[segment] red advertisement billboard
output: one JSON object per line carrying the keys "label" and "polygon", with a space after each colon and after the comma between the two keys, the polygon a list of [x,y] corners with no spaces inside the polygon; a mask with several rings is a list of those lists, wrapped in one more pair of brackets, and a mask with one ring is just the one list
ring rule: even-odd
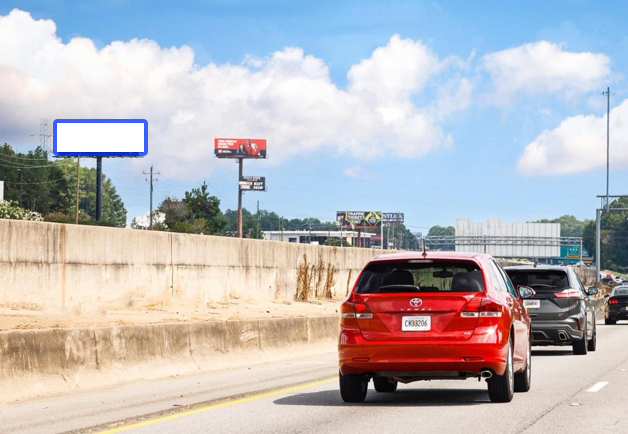
{"label": "red advertisement billboard", "polygon": [[215,155],[219,158],[266,158],[266,139],[238,139],[216,138],[215,141]]}

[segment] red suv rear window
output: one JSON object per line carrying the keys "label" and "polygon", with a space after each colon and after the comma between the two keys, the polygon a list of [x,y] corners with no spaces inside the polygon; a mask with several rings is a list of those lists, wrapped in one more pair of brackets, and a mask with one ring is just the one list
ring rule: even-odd
{"label": "red suv rear window", "polygon": [[411,262],[385,263],[377,263],[369,265],[362,274],[356,290],[357,293],[401,293],[424,292],[479,292],[484,291],[484,283],[481,270],[475,263],[456,261],[437,261],[439,262],[415,263]]}

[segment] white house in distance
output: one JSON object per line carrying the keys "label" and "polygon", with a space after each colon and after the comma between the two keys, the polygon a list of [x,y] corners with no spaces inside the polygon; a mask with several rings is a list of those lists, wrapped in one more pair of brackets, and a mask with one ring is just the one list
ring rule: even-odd
{"label": "white house in distance", "polygon": [[[315,231],[301,230],[299,231],[264,231],[263,236],[264,240],[295,243],[325,245],[329,238],[339,240],[344,239],[350,246],[358,246],[358,231]],[[377,234],[363,232],[360,234],[361,240],[361,247],[371,248],[371,238]]]}

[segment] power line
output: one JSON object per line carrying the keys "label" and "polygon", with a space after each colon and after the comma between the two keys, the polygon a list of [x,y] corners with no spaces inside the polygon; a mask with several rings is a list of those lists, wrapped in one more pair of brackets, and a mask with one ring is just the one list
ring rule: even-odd
{"label": "power line", "polygon": [[[60,167],[63,163],[64,165],[66,161],[60,162],[62,164],[58,164],[55,162],[48,162],[44,165],[29,165],[8,160],[4,160],[0,155],[0,166],[9,168],[20,169],[34,169],[52,167]],[[47,161],[42,159],[41,161]]]}
{"label": "power line", "polygon": [[10,184],[34,185],[46,184],[50,184],[62,181],[63,180],[67,180],[66,176],[65,178],[60,178],[56,180],[52,180],[37,182],[30,182],[10,181],[4,181],[5,183]]}

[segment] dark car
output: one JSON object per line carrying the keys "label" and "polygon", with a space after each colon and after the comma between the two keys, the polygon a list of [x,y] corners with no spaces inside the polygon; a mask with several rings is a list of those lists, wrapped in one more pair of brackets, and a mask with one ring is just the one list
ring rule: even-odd
{"label": "dark car", "polygon": [[619,286],[614,288],[611,294],[605,296],[606,298],[604,306],[605,318],[605,324],[610,325],[616,324],[617,320],[628,320],[628,286]]}
{"label": "dark car", "polygon": [[533,288],[536,293],[531,299],[525,300],[525,305],[530,313],[532,324],[532,345],[572,345],[574,354],[583,355],[596,350],[596,331],[595,308],[590,297],[598,293],[597,287],[586,290],[576,273],[570,267],[556,266],[518,266],[505,269],[515,286],[525,286]]}

